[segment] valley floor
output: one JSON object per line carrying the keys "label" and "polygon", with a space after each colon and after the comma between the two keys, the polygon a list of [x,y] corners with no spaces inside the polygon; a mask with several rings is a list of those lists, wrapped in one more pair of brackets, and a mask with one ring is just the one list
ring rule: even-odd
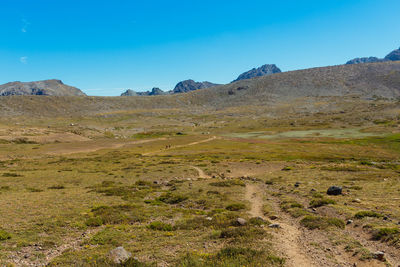
{"label": "valley floor", "polygon": [[[277,118],[258,114],[229,111],[225,113],[193,114],[189,115],[177,112],[148,114],[146,118],[128,113],[109,118],[41,119],[36,120],[0,121],[0,266],[119,266],[108,257],[111,250],[121,246],[133,255],[123,266],[398,266],[400,262],[400,117],[393,116],[400,108],[391,105],[379,113],[361,113],[356,116],[353,111],[320,113]],[[340,196],[326,195],[329,186],[340,186],[344,190]]]}

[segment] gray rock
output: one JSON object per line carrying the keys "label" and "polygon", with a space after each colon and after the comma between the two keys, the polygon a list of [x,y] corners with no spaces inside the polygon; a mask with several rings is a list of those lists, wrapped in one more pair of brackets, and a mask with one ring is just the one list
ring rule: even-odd
{"label": "gray rock", "polygon": [[397,49],[388,54],[385,58],[387,60],[393,61],[397,61],[400,60],[400,48],[398,49]]}
{"label": "gray rock", "polygon": [[108,257],[110,260],[111,261],[116,264],[120,264],[124,263],[129,260],[132,256],[132,254],[131,253],[126,251],[123,247],[117,247],[109,252]]}
{"label": "gray rock", "polygon": [[370,63],[383,62],[387,60],[376,58],[378,57],[364,57],[362,58],[356,58],[349,61],[345,64],[355,64]]}
{"label": "gray rock", "polygon": [[341,195],[342,193],[342,187],[336,186],[332,186],[328,188],[327,193],[328,195],[332,195],[336,196],[337,195]]}
{"label": "gray rock", "polygon": [[245,219],[241,218],[237,218],[236,220],[237,224],[243,226],[247,224],[247,221]]}
{"label": "gray rock", "polygon": [[237,79],[232,82],[235,82],[241,80],[255,78],[253,77],[258,77],[262,76],[271,75],[276,73],[280,73],[282,71],[274,64],[267,64],[258,68],[254,68],[250,70],[239,75]]}
{"label": "gray rock", "polygon": [[347,220],[346,224],[348,225],[353,223],[353,220],[349,219],[350,220]]}
{"label": "gray rock", "polygon": [[172,91],[172,93],[176,94],[177,93],[183,93],[201,89],[203,89],[216,86],[220,84],[216,84],[209,82],[205,81],[203,82],[194,82],[196,81],[189,79],[191,80],[187,80],[179,82]]}
{"label": "gray rock", "polygon": [[155,87],[154,89],[153,87],[151,91],[139,92],[134,91],[130,89],[129,89],[120,95],[123,96],[150,96],[161,95],[165,95],[166,93],[159,88]]}

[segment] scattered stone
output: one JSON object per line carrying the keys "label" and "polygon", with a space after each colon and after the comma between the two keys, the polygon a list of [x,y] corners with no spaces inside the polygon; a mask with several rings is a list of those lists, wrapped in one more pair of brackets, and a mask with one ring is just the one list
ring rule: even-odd
{"label": "scattered stone", "polygon": [[383,220],[389,220],[389,217],[388,216],[384,216]]}
{"label": "scattered stone", "polygon": [[300,182],[296,182],[294,186],[297,187],[299,187],[301,183]]}
{"label": "scattered stone", "polygon": [[312,192],[316,192],[317,190],[313,188],[309,191]]}
{"label": "scattered stone", "polygon": [[211,221],[214,219],[211,217],[206,217],[206,220]]}
{"label": "scattered stone", "polygon": [[126,251],[123,247],[117,247],[109,252],[108,257],[113,263],[118,264],[122,264],[124,263],[132,257],[132,255],[131,253]]}
{"label": "scattered stone", "polygon": [[346,224],[348,225],[353,223],[353,220],[349,219],[350,220],[347,220]]}
{"label": "scattered stone", "polygon": [[329,195],[335,195],[333,196],[341,195],[342,193],[342,187],[336,186],[332,186],[328,188],[327,193]]}
{"label": "scattered stone", "polygon": [[373,253],[373,257],[378,260],[383,261],[385,261],[385,253],[381,251],[376,251],[378,252]]}
{"label": "scattered stone", "polygon": [[358,199],[355,199],[351,202],[360,203],[361,203],[361,200],[357,198]]}
{"label": "scattered stone", "polygon": [[247,221],[245,219],[241,218],[237,218],[236,220],[237,224],[241,225],[242,226],[243,226],[247,224]]}
{"label": "scattered stone", "polygon": [[267,227],[272,228],[281,228],[281,226],[280,225],[275,223],[276,224],[271,224]]}

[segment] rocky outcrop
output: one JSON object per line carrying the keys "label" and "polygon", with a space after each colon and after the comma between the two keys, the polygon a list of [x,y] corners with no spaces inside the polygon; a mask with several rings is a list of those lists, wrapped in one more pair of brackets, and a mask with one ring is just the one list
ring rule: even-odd
{"label": "rocky outcrop", "polygon": [[392,61],[399,61],[400,59],[400,48],[395,50],[390,53],[384,58],[383,59],[375,57],[370,57],[356,58],[349,61],[345,64],[352,64],[371,63],[381,62]]}
{"label": "rocky outcrop", "polygon": [[397,61],[400,60],[400,48],[398,49],[397,49],[388,54],[385,58],[387,60],[393,61]]}
{"label": "rocky outcrop", "polygon": [[267,64],[258,68],[254,68],[250,70],[239,75],[237,79],[232,82],[235,82],[241,80],[254,78],[255,77],[270,75],[277,73],[279,73],[282,71],[274,64]]}
{"label": "rocky outcrop", "polygon": [[120,95],[122,96],[147,96],[162,95],[167,94],[159,88],[154,87],[151,91],[139,92],[134,91],[130,89],[129,89]]}
{"label": "rocky outcrop", "polygon": [[177,93],[183,93],[201,89],[217,86],[219,84],[215,84],[210,82],[204,81],[206,82],[194,82],[196,81],[189,79],[191,80],[187,80],[179,82],[172,91],[172,93],[176,94]]}
{"label": "rocky outcrop", "polygon": [[345,64],[356,64],[369,63],[382,62],[386,61],[384,59],[380,59],[376,57],[364,57],[362,58],[356,58],[349,61]]}
{"label": "rocky outcrop", "polygon": [[70,86],[64,84],[61,80],[57,80],[53,79],[54,80],[49,80],[30,82],[12,82],[0,85],[0,96],[23,95],[38,95],[61,96],[83,96],[85,95],[80,89]]}

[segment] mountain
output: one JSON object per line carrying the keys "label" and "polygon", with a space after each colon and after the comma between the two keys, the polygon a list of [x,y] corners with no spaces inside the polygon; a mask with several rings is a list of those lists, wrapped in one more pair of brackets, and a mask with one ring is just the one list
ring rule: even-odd
{"label": "mountain", "polygon": [[349,61],[345,64],[355,64],[370,63],[383,62],[387,60],[376,58],[378,57],[364,57],[362,58],[356,58]]}
{"label": "mountain", "polygon": [[241,80],[254,78],[255,77],[264,76],[273,74],[278,73],[282,72],[281,71],[275,64],[266,64],[258,68],[254,68],[250,70],[239,75],[237,79],[232,82],[235,82]]}
{"label": "mountain", "polygon": [[395,50],[388,54],[385,58],[387,60],[396,61],[400,60],[400,48],[396,50]]}
{"label": "mountain", "polygon": [[396,61],[400,60],[400,48],[396,50],[395,50],[390,53],[384,58],[383,59],[375,57],[368,57],[356,58],[349,61],[345,64],[352,64],[371,63],[381,62],[390,61]]}
{"label": "mountain", "polygon": [[165,92],[160,89],[155,87],[154,89],[153,87],[151,91],[139,92],[134,91],[130,89],[129,89],[120,95],[122,96],[149,96],[158,95],[162,95],[166,94]]}
{"label": "mountain", "polygon": [[207,110],[218,110],[229,107],[253,107],[257,106],[268,107],[278,106],[285,102],[287,107],[300,108],[300,103],[305,103],[302,107],[306,110],[315,103],[325,103],[321,106],[335,106],[338,101],[360,101],[379,98],[394,99],[400,99],[400,61],[386,61],[388,62],[342,65],[285,72],[273,75],[265,76],[255,79],[247,79],[225,85],[197,90],[183,94],[170,94],[157,97],[79,97],[69,96],[45,98],[39,96],[23,97],[0,97],[0,116],[16,116],[20,115],[41,116],[80,116],[110,113],[120,111],[145,109],[149,110],[174,108],[175,109],[186,109],[191,112],[195,112]]}
{"label": "mountain", "polygon": [[173,94],[180,93],[184,93],[196,90],[201,89],[212,87],[219,85],[220,84],[215,84],[210,82],[204,81],[206,82],[196,82],[193,80],[189,79],[189,80],[182,81],[178,83],[172,91]]}
{"label": "mountain", "polygon": [[60,80],[51,79],[53,80],[48,80],[32,82],[12,82],[0,85],[0,96],[21,95],[38,95],[61,96],[82,96],[86,95],[79,89],[71,86],[66,85]]}

